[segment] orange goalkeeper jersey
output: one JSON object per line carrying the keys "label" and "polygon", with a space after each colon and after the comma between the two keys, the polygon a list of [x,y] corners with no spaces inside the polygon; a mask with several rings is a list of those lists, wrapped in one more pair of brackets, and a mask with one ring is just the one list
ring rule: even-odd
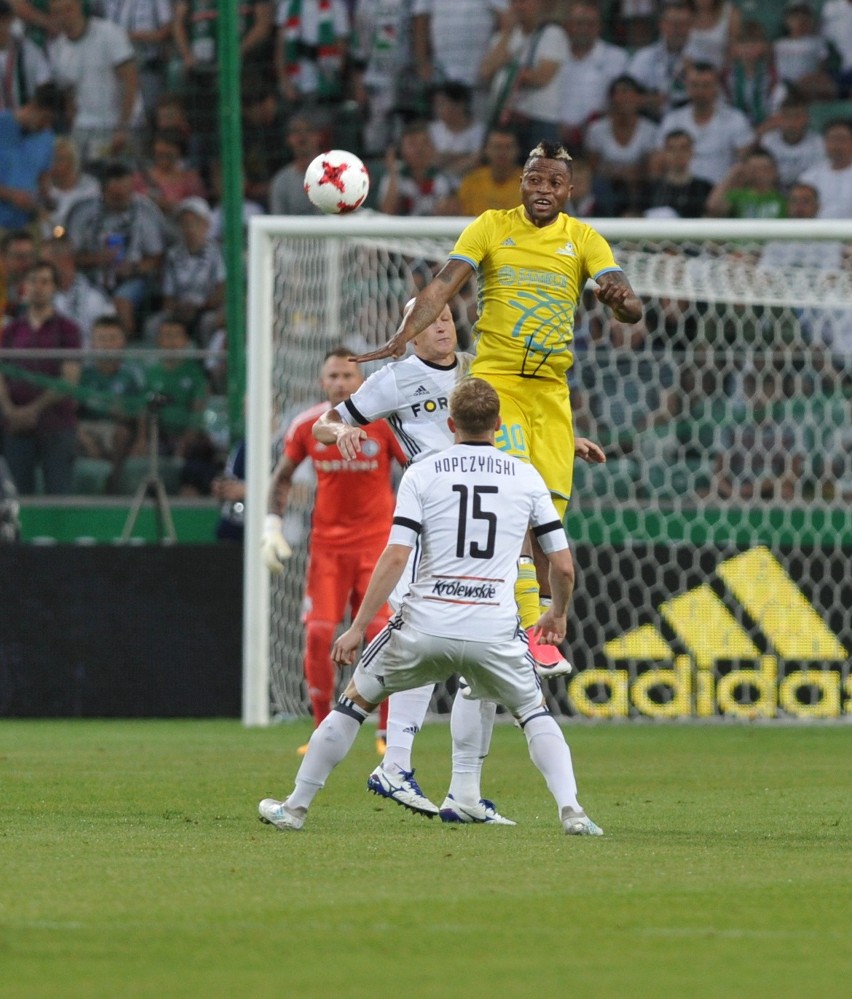
{"label": "orange goalkeeper jersey", "polygon": [[396,502],[391,482],[392,464],[394,460],[405,466],[407,459],[387,424],[381,420],[363,428],[368,436],[356,458],[350,461],[343,458],[336,445],[323,445],[312,436],[312,428],[317,419],[331,407],[328,402],[318,404],[298,416],[290,425],[285,436],[284,452],[296,467],[308,458],[312,461],[317,483],[312,520],[311,543],[337,548],[359,548],[368,543],[372,545],[378,540],[387,541]]}

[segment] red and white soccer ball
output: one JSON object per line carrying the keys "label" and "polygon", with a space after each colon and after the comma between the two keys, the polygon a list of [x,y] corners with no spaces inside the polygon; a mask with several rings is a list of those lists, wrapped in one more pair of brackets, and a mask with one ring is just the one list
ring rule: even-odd
{"label": "red and white soccer ball", "polygon": [[304,179],[304,189],[310,201],[325,214],[343,214],[355,211],[363,204],[369,191],[369,175],[366,167],[359,157],[348,151],[335,149],[320,154],[307,167]]}

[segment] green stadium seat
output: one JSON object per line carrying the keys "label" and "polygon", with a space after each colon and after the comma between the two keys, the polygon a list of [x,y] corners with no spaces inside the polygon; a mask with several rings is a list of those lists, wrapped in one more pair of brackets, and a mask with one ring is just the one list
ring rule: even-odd
{"label": "green stadium seat", "polygon": [[112,470],[112,463],[105,459],[82,457],[77,456],[74,463],[72,490],[75,495],[99,496],[105,494],[107,481]]}

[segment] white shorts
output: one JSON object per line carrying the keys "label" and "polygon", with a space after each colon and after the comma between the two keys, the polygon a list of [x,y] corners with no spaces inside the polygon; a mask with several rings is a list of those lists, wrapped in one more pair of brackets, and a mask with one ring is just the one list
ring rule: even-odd
{"label": "white shorts", "polygon": [[492,642],[483,642],[437,636],[417,631],[396,615],[364,651],[353,675],[353,681],[360,696],[372,704],[379,703],[392,693],[446,680],[454,674],[463,674],[475,697],[500,703],[519,718],[542,707],[543,697],[525,636],[520,630],[511,639]]}

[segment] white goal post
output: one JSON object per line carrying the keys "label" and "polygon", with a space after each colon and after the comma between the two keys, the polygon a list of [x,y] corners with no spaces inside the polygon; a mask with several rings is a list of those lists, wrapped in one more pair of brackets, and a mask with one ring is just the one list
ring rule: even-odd
{"label": "white goal post", "polygon": [[[247,495],[245,529],[242,720],[245,725],[268,725],[274,715],[308,713],[300,693],[299,604],[304,564],[295,559],[285,571],[287,591],[280,611],[274,611],[270,576],[261,559],[260,544],[274,448],[288,419],[319,398],[314,380],[325,350],[342,342],[354,347],[382,344],[394,332],[402,305],[442,263],[468,218],[400,218],[362,212],[348,217],[253,217],[249,223],[247,293]],[[611,243],[634,288],[659,317],[660,328],[684,346],[634,350],[625,348],[620,356],[639,388],[664,360],[669,373],[683,363],[708,375],[710,401],[722,405],[755,353],[785,352],[779,364],[803,394],[802,367],[828,351],[802,335],[803,310],[852,309],[852,285],[848,264],[852,227],[848,221],[775,221],[588,219]],[[582,509],[605,516],[620,505],[682,511],[684,491],[692,492],[696,507],[724,507],[731,497],[704,496],[692,480],[684,487],[674,473],[675,421],[667,417],[653,427],[641,428],[645,452],[636,448],[617,454],[607,479],[583,477]],[[686,645],[697,669],[704,668],[698,643],[660,600],[655,608],[668,615],[659,632],[675,653]],[[831,516],[841,503],[820,485],[819,497],[793,483],[792,493],[755,499],[767,509],[814,500]],[[589,436],[602,429],[614,443],[640,430],[634,423],[615,427],[615,410],[629,411],[629,400],[610,400],[606,413],[591,417]],[[275,669],[270,617],[283,615],[279,654],[287,656],[285,708],[272,697],[270,685]],[[810,599],[827,630],[837,637],[840,612],[826,596],[821,607]],[[675,597],[696,593],[697,587],[686,566],[673,576]],[[605,322],[589,303],[585,332],[591,351],[598,349],[596,325]],[[625,605],[623,635],[647,627],[642,613]],[[309,521],[311,483],[306,481],[297,539],[303,541]],[[832,352],[846,385],[852,376],[852,359],[836,345]],[[837,650],[828,638],[811,658],[830,665]],[[768,244],[792,247],[791,254],[780,253],[770,267],[764,253]],[[771,636],[767,643],[756,640],[755,659],[779,651]],[[473,318],[473,300],[459,303],[460,329]],[[652,452],[662,489],[658,496],[645,459]],[[643,579],[659,555],[651,552],[635,570]],[[843,266],[826,263],[840,244]],[[578,385],[578,399],[591,399],[591,389]],[[752,623],[744,613],[739,632],[747,633]],[[590,693],[589,704],[613,700]],[[674,405],[683,407],[686,399],[674,391]],[[722,551],[721,565],[737,553]],[[594,662],[598,673],[614,667]],[[678,427],[689,420],[681,408]],[[747,649],[731,659],[750,658]],[[616,564],[609,574],[624,573]],[[807,256],[809,244],[820,249]]]}

